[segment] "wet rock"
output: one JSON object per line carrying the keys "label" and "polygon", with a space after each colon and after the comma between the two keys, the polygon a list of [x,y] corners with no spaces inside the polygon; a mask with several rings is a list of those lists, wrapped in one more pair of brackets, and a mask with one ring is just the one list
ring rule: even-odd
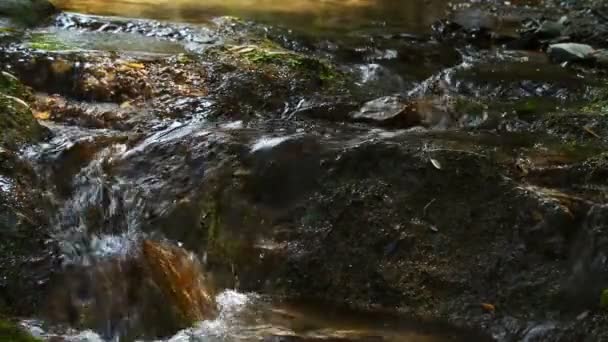
{"label": "wet rock", "polygon": [[397,96],[388,96],[368,102],[357,112],[351,114],[351,118],[356,121],[373,122],[377,124],[388,125],[397,125],[403,127],[410,127],[416,125],[420,122],[420,118],[414,113],[405,100]]}
{"label": "wet rock", "polygon": [[161,289],[165,295],[175,306],[181,314],[185,324],[193,324],[214,317],[216,313],[215,300],[202,273],[202,267],[195,256],[181,249],[149,241],[143,241],[143,256],[152,278]]}
{"label": "wet rock", "polygon": [[596,64],[602,67],[608,67],[608,50],[604,49],[600,49],[602,50],[596,50],[593,54],[593,59],[595,60]]}
{"label": "wet rock", "polygon": [[106,339],[117,338],[131,340],[144,339],[156,339],[168,336],[205,319],[212,319],[216,313],[214,293],[196,256],[183,249],[168,243],[145,240],[127,256],[123,258],[103,258],[91,261],[89,265],[69,265],[59,272],[53,277],[43,310],[45,318],[51,322],[66,323],[93,329]]}
{"label": "wet rock", "polygon": [[25,143],[31,143],[39,140],[45,136],[47,131],[37,122],[32,114],[30,107],[24,100],[31,96],[15,78],[8,74],[4,73],[0,75],[0,146],[15,148]]}
{"label": "wet rock", "polygon": [[569,284],[568,288],[572,300],[576,302],[579,309],[590,309],[595,308],[600,304],[600,300],[602,293],[608,286],[608,277],[606,276],[608,267],[608,256],[605,252],[608,239],[606,232],[605,217],[608,211],[602,206],[595,206],[591,208],[586,221],[574,247],[572,258],[572,274],[569,280]]}
{"label": "wet rock", "polygon": [[553,21],[547,20],[542,23],[538,29],[533,33],[540,39],[551,39],[559,37],[564,29],[564,25],[565,19],[558,21]]}
{"label": "wet rock", "polygon": [[18,21],[32,25],[40,23],[40,21],[47,17],[51,14],[56,12],[55,8],[51,3],[46,0],[3,0],[0,4],[0,15],[6,15],[13,18]]}
{"label": "wet rock", "polygon": [[561,43],[555,44],[549,46],[547,52],[552,60],[557,63],[570,62],[579,62],[593,59],[593,55],[595,51],[591,46],[583,44],[573,43]]}
{"label": "wet rock", "polygon": [[[372,123],[381,126],[404,128],[419,126],[431,128],[442,129],[458,125],[458,119],[455,112],[457,108],[457,99],[447,96],[415,98],[406,100],[398,96],[389,96],[366,102],[360,110],[350,114],[350,119],[354,121]],[[465,110],[464,106],[460,106],[460,110]]]}
{"label": "wet rock", "polygon": [[323,97],[319,98],[313,98],[309,100],[302,100],[295,109],[289,113],[290,117],[304,116],[312,118],[316,118],[320,119],[342,121],[347,119],[350,113],[355,112],[359,107],[358,103],[354,102],[350,99],[346,98],[332,98]]}
{"label": "wet rock", "polygon": [[19,314],[31,314],[35,307],[39,306],[43,301],[49,278],[57,267],[57,255],[54,243],[49,241],[48,217],[45,212],[49,207],[49,203],[44,199],[41,191],[42,187],[40,182],[31,166],[14,153],[0,147],[0,275],[0,290],[0,311]]}

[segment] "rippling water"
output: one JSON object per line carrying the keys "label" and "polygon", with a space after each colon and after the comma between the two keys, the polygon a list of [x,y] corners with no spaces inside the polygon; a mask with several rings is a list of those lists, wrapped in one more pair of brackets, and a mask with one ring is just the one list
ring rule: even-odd
{"label": "rippling water", "polygon": [[430,24],[445,13],[448,5],[460,1],[432,0],[410,0],[406,1],[384,0],[293,0],[289,1],[277,0],[175,0],[171,1],[161,0],[52,0],[56,5],[65,10],[96,14],[140,17],[191,22],[202,22],[214,16],[223,15],[234,15],[242,18],[287,25],[308,30],[345,30],[374,27],[398,27],[417,32],[428,31]]}

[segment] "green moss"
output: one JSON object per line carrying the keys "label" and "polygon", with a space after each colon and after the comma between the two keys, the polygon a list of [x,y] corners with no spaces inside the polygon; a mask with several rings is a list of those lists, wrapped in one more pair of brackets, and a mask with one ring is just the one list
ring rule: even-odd
{"label": "green moss", "polygon": [[608,113],[608,100],[602,100],[594,102],[593,102],[582,107],[582,112],[588,114],[607,115]]}
{"label": "green moss", "polygon": [[608,289],[604,289],[600,297],[600,308],[605,309],[603,310],[608,310]]}
{"label": "green moss", "polygon": [[238,46],[221,50],[209,51],[209,55],[222,60],[226,60],[226,57],[237,62],[240,67],[249,68],[267,69],[272,72],[276,72],[286,74],[291,77],[298,77],[306,79],[316,79],[320,81],[325,85],[330,85],[341,84],[340,81],[345,80],[345,76],[330,63],[319,59],[283,49],[270,40],[265,39],[257,41],[255,45]]}
{"label": "green moss", "polygon": [[29,40],[26,45],[33,49],[47,51],[64,51],[72,49],[72,48],[64,42],[60,40],[55,36],[51,34],[43,33],[37,33],[30,36]]}
{"label": "green moss", "polygon": [[30,99],[31,95],[19,81],[8,73],[0,73],[0,146],[11,147],[16,147],[21,144],[35,141],[42,137],[44,130],[38,123],[33,116],[31,111],[28,106],[24,101]]}
{"label": "green moss", "polygon": [[40,342],[40,340],[32,336],[19,327],[15,324],[6,320],[0,319],[0,341],[15,342]]}
{"label": "green moss", "polygon": [[260,48],[244,53],[243,55],[250,63],[265,64],[273,64],[279,66],[285,66],[297,72],[317,74],[321,80],[328,81],[335,80],[340,75],[335,69],[326,62],[300,54],[287,51],[272,51],[264,48]]}

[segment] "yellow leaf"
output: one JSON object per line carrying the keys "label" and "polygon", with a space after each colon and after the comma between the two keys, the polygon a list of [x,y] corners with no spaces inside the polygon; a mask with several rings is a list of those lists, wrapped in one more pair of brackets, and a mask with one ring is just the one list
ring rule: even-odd
{"label": "yellow leaf", "polygon": [[120,104],[120,108],[130,108],[131,106],[131,101],[126,101]]}
{"label": "yellow leaf", "polygon": [[41,120],[49,120],[50,118],[50,112],[48,111],[35,111],[34,114],[33,114],[36,119]]}
{"label": "yellow leaf", "polygon": [[482,303],[481,305],[482,309],[488,312],[494,313],[496,311],[496,307],[492,304],[486,303]]}
{"label": "yellow leaf", "polygon": [[145,65],[140,63],[128,63],[125,65],[133,69],[144,69],[145,67]]}

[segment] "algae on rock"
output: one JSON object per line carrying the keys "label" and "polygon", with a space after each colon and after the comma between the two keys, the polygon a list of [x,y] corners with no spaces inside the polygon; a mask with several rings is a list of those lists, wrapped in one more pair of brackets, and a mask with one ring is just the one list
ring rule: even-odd
{"label": "algae on rock", "polygon": [[36,141],[40,139],[44,136],[45,130],[36,120],[33,115],[31,110],[24,99],[30,99],[31,95],[21,83],[11,75],[3,72],[0,76],[0,146],[5,146],[15,148],[22,144]]}
{"label": "algae on rock", "polygon": [[23,342],[40,342],[41,340],[34,337],[29,334],[15,324],[6,320],[0,319],[0,341]]}

